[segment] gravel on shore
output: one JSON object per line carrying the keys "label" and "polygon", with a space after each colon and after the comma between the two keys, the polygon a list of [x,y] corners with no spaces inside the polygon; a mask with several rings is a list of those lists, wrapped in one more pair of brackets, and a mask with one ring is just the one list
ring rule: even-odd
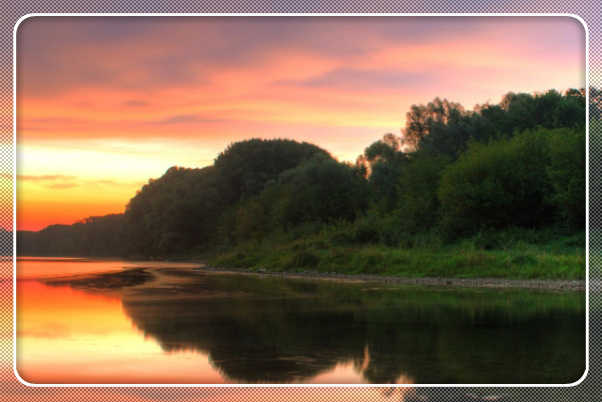
{"label": "gravel on shore", "polygon": [[403,277],[361,274],[344,274],[333,272],[323,272],[311,271],[289,272],[284,271],[278,272],[263,270],[252,271],[247,269],[235,268],[219,268],[207,266],[201,263],[198,267],[191,268],[171,267],[167,263],[165,267],[143,267],[131,268],[116,272],[81,275],[66,277],[45,279],[44,282],[53,285],[69,285],[82,288],[115,289],[140,285],[153,281],[154,273],[158,274],[162,272],[171,276],[176,275],[182,277],[193,277],[210,273],[260,276],[310,280],[328,280],[342,282],[368,282],[392,285],[408,285],[441,287],[531,289],[535,289],[551,291],[584,291],[586,287],[586,280],[511,279],[499,278],[454,278],[432,277]]}
{"label": "gravel on shore", "polygon": [[273,272],[265,270],[252,271],[238,268],[226,268],[204,267],[198,270],[217,272],[255,275],[276,276],[295,278],[347,281],[377,282],[391,284],[448,287],[493,288],[516,288],[567,291],[585,291],[586,280],[561,280],[527,279],[481,278],[457,278],[425,277],[415,278],[362,274],[342,274],[334,272],[319,272],[313,271],[291,272]]}

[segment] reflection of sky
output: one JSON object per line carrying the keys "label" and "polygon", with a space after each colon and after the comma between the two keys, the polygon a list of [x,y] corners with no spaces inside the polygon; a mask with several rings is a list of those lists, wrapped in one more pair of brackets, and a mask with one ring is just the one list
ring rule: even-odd
{"label": "reflection of sky", "polygon": [[[33,383],[199,383],[214,384],[232,382],[217,369],[207,355],[192,348],[180,348],[176,351],[166,352],[152,335],[145,334],[135,326],[123,310],[121,299],[118,295],[85,292],[64,286],[51,287],[35,281],[19,281],[18,288],[19,293],[17,345],[18,349],[18,371],[22,378]],[[362,375],[370,359],[367,347],[361,365],[351,361],[343,361],[309,378],[304,378],[293,382],[329,384],[366,382]],[[412,379],[403,377],[399,380],[412,384]]]}
{"label": "reflection of sky", "polygon": [[440,95],[470,107],[478,103],[498,102],[507,91],[526,92],[584,86],[583,33],[580,23],[570,18],[379,17],[269,18],[34,18],[23,22],[18,35],[19,134],[20,206],[19,226],[36,230],[50,223],[69,223],[86,216],[122,211],[126,202],[149,177],[157,177],[172,165],[196,167],[210,165],[217,154],[233,141],[251,137],[289,137],[318,144],[343,160],[354,160],[366,146],[388,132],[399,133],[406,112],[412,103],[425,103]]}
{"label": "reflection of sky", "polygon": [[18,371],[25,380],[34,383],[122,383],[155,382],[159,383],[196,382],[218,383],[223,382],[219,375],[211,366],[206,356],[192,351],[166,355],[157,342],[136,330],[122,310],[120,298],[93,294],[64,287],[48,287],[32,280],[19,283],[18,360]]}

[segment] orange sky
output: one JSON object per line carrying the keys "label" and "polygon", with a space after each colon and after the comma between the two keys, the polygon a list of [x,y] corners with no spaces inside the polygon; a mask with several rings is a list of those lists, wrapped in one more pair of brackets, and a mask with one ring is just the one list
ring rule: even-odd
{"label": "orange sky", "polygon": [[18,229],[38,230],[52,223],[71,223],[84,217],[123,211],[126,203],[149,177],[158,177],[171,166],[206,167],[229,143],[249,137],[286,137],[315,143],[342,160],[355,160],[365,147],[389,131],[398,134],[410,104],[427,102],[440,95],[470,108],[486,101],[497,103],[507,91],[527,92],[584,87],[584,30],[578,21],[567,17],[225,17],[38,17],[26,20],[19,28],[17,45]]}

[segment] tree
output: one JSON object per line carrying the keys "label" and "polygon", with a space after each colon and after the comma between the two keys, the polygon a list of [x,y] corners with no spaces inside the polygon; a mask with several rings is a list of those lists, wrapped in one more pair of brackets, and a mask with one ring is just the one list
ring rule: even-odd
{"label": "tree", "polygon": [[402,145],[410,151],[418,149],[422,139],[431,134],[434,127],[438,127],[457,123],[465,113],[464,108],[459,103],[451,102],[446,99],[442,100],[438,97],[426,105],[412,105],[409,112],[406,115],[406,122],[405,129],[402,130]]}
{"label": "tree", "polygon": [[51,225],[37,232],[29,231],[18,231],[17,236],[17,254],[21,256],[91,256],[104,257],[125,255],[127,241],[124,214],[111,214],[104,216],[98,216],[86,218],[71,225]]}
{"label": "tree", "polygon": [[314,145],[305,142],[301,143],[292,140],[278,139],[269,140],[257,139],[251,139],[232,144],[216,158],[214,166],[218,173],[220,190],[226,204],[231,204],[243,198],[259,194],[267,183],[277,178],[279,174],[286,170],[294,167],[316,155],[320,155],[331,158],[330,154],[324,150]]}
{"label": "tree", "polygon": [[550,222],[551,208],[547,201],[552,190],[547,175],[546,169],[549,164],[549,154],[547,138],[548,131],[526,131],[510,139],[503,139],[487,144],[472,143],[466,153],[445,169],[441,178],[438,194],[441,205],[443,227],[449,234],[456,235],[471,233],[482,228],[491,228],[495,229],[511,226],[536,227]]}
{"label": "tree", "polygon": [[218,191],[217,176],[214,167],[195,169],[172,167],[159,179],[149,181],[128,203],[125,214],[130,237],[131,253],[152,256],[183,252],[191,249],[205,246],[212,239],[222,206],[222,199]]}
{"label": "tree", "polygon": [[390,133],[384,135],[382,139],[373,143],[365,149],[363,155],[359,156],[356,163],[359,167],[365,171],[370,184],[372,199],[379,204],[382,209],[387,210],[393,208],[395,200],[397,197],[397,180],[407,160],[407,154],[401,151],[401,138],[397,137]]}
{"label": "tree", "polygon": [[296,225],[309,222],[328,223],[341,220],[352,221],[367,208],[368,192],[366,180],[358,174],[353,167],[338,162],[329,158],[318,156],[294,168],[283,172],[279,177],[276,183],[266,189],[260,198],[266,208],[270,210],[275,224],[286,230]]}
{"label": "tree", "polygon": [[399,222],[399,226],[408,232],[415,233],[431,229],[439,223],[440,206],[437,191],[442,173],[447,165],[451,162],[450,158],[442,155],[432,155],[421,152],[416,152],[411,157],[409,163],[398,178],[398,189],[399,197],[397,206]]}
{"label": "tree", "polygon": [[565,128],[556,130],[550,134],[549,142],[550,156],[550,163],[546,170],[554,191],[550,195],[550,201],[556,208],[562,225],[574,229],[582,229],[585,225],[585,202],[586,178],[585,131],[580,129],[571,129]]}

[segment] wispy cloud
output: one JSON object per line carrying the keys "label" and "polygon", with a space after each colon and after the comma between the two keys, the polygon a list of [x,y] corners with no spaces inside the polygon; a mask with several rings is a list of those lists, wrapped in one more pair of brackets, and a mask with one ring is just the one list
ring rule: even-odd
{"label": "wispy cloud", "polygon": [[[466,17],[444,18],[412,17],[280,18],[188,18],[185,22],[180,18],[62,18],[28,19],[20,28],[18,36],[20,90],[31,96],[45,96],[68,92],[77,88],[117,88],[128,91],[146,91],[177,86],[190,88],[210,84],[213,72],[236,67],[261,68],[272,60],[274,54],[289,54],[304,53],[342,63],[358,62],[381,50],[430,46],[435,52],[442,43],[474,42],[486,38],[493,48],[502,43],[511,43],[515,50],[550,54],[558,54],[559,59],[574,51],[575,40],[583,34],[577,21],[567,18],[482,18]],[[466,56],[467,62],[478,54]]]}
{"label": "wispy cloud", "polygon": [[215,122],[224,121],[221,119],[209,118],[194,114],[183,114],[181,115],[175,115],[159,120],[150,122],[149,124],[169,125],[187,123],[185,124],[196,123],[211,123]]}
{"label": "wispy cloud", "polygon": [[136,107],[136,108],[140,107],[144,107],[149,105],[149,102],[143,100],[137,99],[129,99],[131,100],[124,101],[123,104],[125,106],[132,107]]}
{"label": "wispy cloud", "polygon": [[77,187],[95,186],[112,187],[122,187],[131,188],[135,186],[141,186],[144,182],[136,181],[122,181],[110,179],[87,179],[74,176],[55,174],[57,175],[17,175],[17,180],[21,182],[33,182],[49,189],[60,190],[71,189]]}
{"label": "wispy cloud", "polygon": [[17,179],[21,181],[28,181],[43,182],[60,181],[71,180],[75,180],[76,178],[75,176],[63,175],[58,174],[56,175],[17,175]]}
{"label": "wispy cloud", "polygon": [[288,80],[278,81],[274,83],[275,85],[296,86],[323,89],[340,89],[350,91],[369,91],[400,90],[419,87],[425,85],[425,81],[435,78],[431,73],[399,70],[367,70],[348,68],[338,68],[317,76],[301,80]]}

